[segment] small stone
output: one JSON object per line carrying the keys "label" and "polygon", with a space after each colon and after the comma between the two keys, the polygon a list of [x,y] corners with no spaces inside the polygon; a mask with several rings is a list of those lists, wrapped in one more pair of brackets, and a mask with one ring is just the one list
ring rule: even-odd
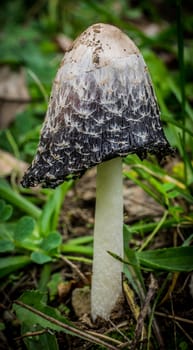
{"label": "small stone", "polygon": [[73,290],[72,295],[72,305],[75,313],[78,318],[79,316],[79,318],[86,314],[90,314],[91,309],[90,294],[90,288],[87,286],[86,286],[82,288],[77,288]]}

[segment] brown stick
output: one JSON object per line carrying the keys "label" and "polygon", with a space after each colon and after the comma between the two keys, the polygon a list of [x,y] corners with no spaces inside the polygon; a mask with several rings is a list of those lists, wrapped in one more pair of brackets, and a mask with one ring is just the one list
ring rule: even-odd
{"label": "brown stick", "polygon": [[[117,347],[114,346],[104,341],[97,338],[98,337],[93,336],[84,330],[85,331],[82,331],[79,329],[64,323],[60,321],[53,318],[54,317],[49,316],[38,310],[20,301],[16,300],[14,303],[28,310],[54,324],[74,334],[75,335],[85,339],[85,340],[89,341],[93,343],[98,343],[96,344],[102,345],[106,347],[111,350],[118,350]],[[109,340],[113,342],[113,339],[109,338]]]}
{"label": "brown stick", "polygon": [[144,304],[142,309],[141,310],[138,318],[136,327],[135,332],[135,338],[132,344],[131,349],[132,350],[136,349],[137,343],[141,342],[140,341],[141,336],[144,332],[142,331],[145,329],[144,326],[144,321],[149,312],[149,308],[151,300],[153,297],[158,287],[157,286],[157,281],[152,277],[154,276],[150,275],[150,284],[149,289],[145,298]]}

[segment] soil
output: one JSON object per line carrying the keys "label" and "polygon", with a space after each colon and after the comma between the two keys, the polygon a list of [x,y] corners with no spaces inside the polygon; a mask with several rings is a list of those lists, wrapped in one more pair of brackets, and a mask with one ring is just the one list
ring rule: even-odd
{"label": "soil", "polygon": [[[191,349],[193,345],[193,275],[187,273],[171,274],[161,272],[152,274],[147,271],[142,272],[146,284],[147,294],[142,306],[136,295],[132,298],[127,289],[127,280],[123,281],[124,298],[111,316],[111,321],[107,322],[98,319],[94,325],[90,317],[90,299],[91,265],[80,262],[70,262],[66,260],[53,265],[53,272],[60,272],[64,282],[59,282],[56,296],[50,300],[49,304],[64,310],[68,310],[68,316],[81,330],[87,330],[109,336],[115,333],[119,335],[119,340],[124,346],[114,345],[116,349],[147,349],[146,339],[148,323],[147,316],[159,291],[165,282],[161,301],[156,307],[152,329],[150,349]],[[60,219],[59,229],[63,236],[64,242],[76,237],[92,234],[94,222],[95,192],[95,169],[91,169],[82,177],[68,193],[65,199]],[[0,350],[26,349],[20,335],[20,326],[11,309],[12,304],[26,289],[36,289],[40,273],[40,269],[35,265],[22,271],[19,279],[11,282],[5,280],[0,290],[2,319],[7,325],[5,333],[0,332]],[[124,215],[125,223],[132,224],[142,219],[156,221],[160,219],[163,213],[163,208],[159,205],[140,188],[134,185],[128,180],[124,180]],[[80,338],[67,335],[59,332],[58,336],[59,348],[68,350],[91,349],[95,350],[97,346]],[[171,245],[176,236],[176,227],[171,230],[161,230],[157,235],[151,248],[159,248]],[[135,310],[138,306],[141,310],[140,317],[137,323]],[[134,235],[135,244],[141,244],[142,237]],[[130,304],[133,299],[135,308]],[[141,338],[141,331],[144,336]]]}

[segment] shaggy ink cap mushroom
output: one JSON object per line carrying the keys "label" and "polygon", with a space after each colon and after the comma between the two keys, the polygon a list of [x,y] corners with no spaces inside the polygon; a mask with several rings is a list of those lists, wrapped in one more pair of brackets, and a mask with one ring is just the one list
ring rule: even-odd
{"label": "shaggy ink cap mushroom", "polygon": [[142,56],[132,41],[122,32],[118,28],[105,24],[95,24],[89,28],[76,39],[70,51],[66,53],[55,79],[37,153],[30,167],[24,176],[22,184],[26,187],[41,184],[47,187],[55,187],[71,176],[78,177],[92,166],[97,165],[95,219],[94,230],[94,242],[93,267],[91,293],[91,315],[94,322],[99,317],[108,320],[113,309],[120,306],[120,301],[122,297],[122,263],[107,253],[112,252],[123,260],[123,204],[122,181],[122,166],[121,157],[131,153],[136,153],[143,159],[149,151],[160,158],[170,153],[171,149],[164,135],[159,116],[159,111],[149,75]]}
{"label": "shaggy ink cap mushroom", "polygon": [[40,143],[34,160],[24,176],[22,183],[24,187],[34,186],[40,183],[46,187],[55,187],[67,179],[70,175],[77,178],[89,168],[102,162],[120,156],[122,157],[135,152],[142,160],[148,152],[154,154],[161,158],[168,154],[172,151],[163,133],[158,106],[147,67],[141,54],[133,42],[120,30],[112,25],[104,24],[95,24],[83,32],[74,42],[70,51],[65,54],[55,79],[44,124],[41,133]]}

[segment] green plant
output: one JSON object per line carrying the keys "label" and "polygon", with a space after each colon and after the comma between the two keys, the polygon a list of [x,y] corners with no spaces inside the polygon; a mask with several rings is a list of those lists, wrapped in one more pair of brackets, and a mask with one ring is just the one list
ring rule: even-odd
{"label": "green plant", "polygon": [[[59,62],[63,54],[57,40],[58,32],[62,32],[73,39],[87,27],[95,22],[103,22],[117,25],[136,41],[148,65],[161,109],[161,117],[166,135],[176,152],[175,162],[169,161],[169,171],[162,168],[152,156],[145,163],[132,156],[125,158],[124,176],[147,192],[163,209],[162,217],[146,217],[124,225],[125,250],[124,265],[125,280],[123,285],[129,306],[129,323],[123,331],[120,342],[111,341],[112,333],[120,336],[119,329],[110,333],[105,345],[96,345],[101,335],[95,334],[96,338],[86,340],[93,342],[92,349],[106,348],[110,346],[130,348],[130,341],[136,337],[135,328],[149,297],[149,278],[151,274],[158,285],[154,293],[142,323],[146,332],[145,349],[160,349],[160,336],[162,332],[169,348],[189,349],[192,345],[191,328],[185,325],[192,322],[191,316],[187,309],[189,290],[187,286],[189,276],[188,271],[192,270],[192,238],[193,217],[191,212],[192,202],[193,165],[192,128],[193,115],[192,100],[193,53],[192,28],[192,15],[189,9],[190,4],[181,1],[151,2],[141,1],[139,5],[135,2],[107,0],[102,2],[78,0],[72,4],[68,1],[28,2],[7,0],[1,3],[1,39],[0,43],[1,55],[0,62],[14,70],[21,66],[25,73],[30,97],[24,112],[20,113],[6,130],[0,130],[0,147],[13,154],[17,158],[30,162],[36,150],[41,126],[47,107],[46,101]],[[7,321],[3,313],[0,331],[5,333],[3,339],[9,334],[5,347],[16,348],[10,342],[12,338],[18,337],[23,346],[30,350],[35,348],[56,349],[60,348],[61,332],[58,338],[56,321],[61,320],[63,332],[74,334],[73,323],[70,329],[65,328],[67,317],[57,311],[65,306],[58,297],[57,288],[63,277],[57,268],[66,257],[85,269],[92,263],[93,239],[85,230],[83,237],[73,235],[68,241],[63,242],[59,234],[58,219],[63,196],[70,187],[56,190],[37,189],[36,191],[24,190],[17,184],[17,174],[13,173],[5,179],[0,179],[0,249],[1,301],[6,314],[11,312],[10,303],[18,298],[13,307],[22,329],[14,326],[19,323]],[[22,281],[29,280],[31,270],[35,276],[35,290],[22,295],[25,285]],[[187,315],[187,322],[181,323],[180,316]],[[162,242],[162,248],[155,249],[157,241]],[[8,94],[5,101],[1,98],[2,105],[9,102]],[[155,331],[161,322],[161,333]],[[46,317],[52,316],[48,323]]]}
{"label": "green plant", "polygon": [[[72,182],[65,183],[55,191],[49,191],[46,203],[41,211],[27,199],[24,199],[19,193],[12,191],[6,182],[1,182],[0,191],[1,195],[4,200],[0,200],[0,252],[7,253],[7,254],[13,252],[17,254],[14,256],[6,256],[0,258],[0,278],[20,269],[32,262],[39,264],[43,264],[60,258],[60,253],[66,250],[71,252],[75,251],[81,253],[81,247],[84,251],[84,246],[81,245],[81,239],[78,243],[72,241],[68,244],[62,244],[62,239],[61,235],[57,230],[58,220],[63,199],[66,193],[71,186]],[[6,204],[5,199],[21,210],[32,216],[23,216],[18,220],[10,220],[13,212],[13,206]],[[89,256],[92,256],[92,250],[88,250]],[[83,239],[83,245],[85,242]]]}

